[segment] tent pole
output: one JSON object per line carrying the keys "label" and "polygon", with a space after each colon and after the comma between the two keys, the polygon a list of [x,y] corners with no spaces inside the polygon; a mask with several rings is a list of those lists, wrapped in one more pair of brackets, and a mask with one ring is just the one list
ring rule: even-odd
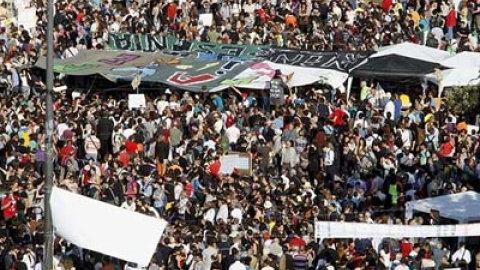
{"label": "tent pole", "polygon": [[349,76],[347,80],[347,88],[346,92],[347,96],[347,100],[349,100],[351,91],[351,89],[353,81],[353,77],[351,77]]}

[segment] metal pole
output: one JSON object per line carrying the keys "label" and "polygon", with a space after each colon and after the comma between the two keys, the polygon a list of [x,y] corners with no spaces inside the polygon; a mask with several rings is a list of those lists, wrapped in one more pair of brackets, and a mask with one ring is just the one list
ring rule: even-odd
{"label": "metal pole", "polygon": [[45,185],[44,207],[45,219],[44,248],[44,270],[53,270],[54,268],[53,262],[54,250],[54,236],[52,220],[52,215],[50,205],[50,198],[53,186],[53,162],[54,158],[53,143],[54,119],[52,94],[54,85],[54,74],[53,70],[54,52],[54,42],[53,38],[54,20],[54,0],[47,0],[47,48],[46,71],[46,126],[46,142]]}

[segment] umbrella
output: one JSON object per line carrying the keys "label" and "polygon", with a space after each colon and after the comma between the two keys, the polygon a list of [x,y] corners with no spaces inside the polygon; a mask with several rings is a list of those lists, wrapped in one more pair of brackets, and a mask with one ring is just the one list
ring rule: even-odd
{"label": "umbrella", "polygon": [[299,237],[294,237],[296,238],[292,238],[289,242],[289,245],[292,246],[306,246],[306,243],[304,239],[303,241],[303,239]]}

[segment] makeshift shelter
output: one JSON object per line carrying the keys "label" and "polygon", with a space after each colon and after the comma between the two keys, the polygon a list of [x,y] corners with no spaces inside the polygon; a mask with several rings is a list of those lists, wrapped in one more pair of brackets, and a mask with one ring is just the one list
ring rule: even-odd
{"label": "makeshift shelter", "polygon": [[461,223],[466,223],[474,221],[480,221],[480,212],[477,210],[480,209],[480,194],[473,191],[435,197],[414,201],[409,201],[406,205],[406,215],[408,219],[413,215],[413,211],[428,213],[432,210],[438,210],[441,217],[447,218],[459,221]]}
{"label": "makeshift shelter", "polygon": [[[417,79],[421,82],[425,82],[425,76],[435,71],[435,69],[440,69],[444,67],[438,63],[440,58],[430,57],[432,61],[421,60],[419,55],[406,53],[405,55],[402,54],[402,50],[398,50],[398,54],[392,53],[397,51],[392,48],[391,53],[386,53],[380,52],[372,56],[350,71],[350,77],[348,78],[347,91],[347,98],[350,94],[351,86],[354,77],[391,81],[404,81],[409,82],[413,79]],[[422,57],[425,59],[429,59],[429,57]],[[412,55],[414,57],[409,57],[408,55]]]}
{"label": "makeshift shelter", "polygon": [[477,52],[471,52],[465,51],[448,58],[441,62],[441,65],[451,68],[465,68],[476,67],[476,68],[480,67],[480,54]]}
{"label": "makeshift shelter", "polygon": [[436,63],[440,63],[451,56],[450,52],[439,50],[434,48],[407,42],[403,43],[389,46],[381,47],[377,53],[372,55],[370,58],[381,57],[389,55],[398,55],[428,62]]}
{"label": "makeshift shelter", "polygon": [[378,57],[371,57],[364,63],[355,68],[351,72],[351,76],[355,77],[370,78],[394,80],[393,81],[416,78],[423,78],[423,76],[432,72],[437,68],[441,68],[440,64],[417,59],[395,54]]}
{"label": "makeshift shelter", "polygon": [[444,70],[439,73],[432,73],[425,76],[426,80],[438,85],[439,92],[439,96],[441,96],[445,88],[461,86],[475,86],[480,84],[480,54],[475,52],[462,52],[443,61],[442,60],[441,65],[453,69]]}
{"label": "makeshift shelter", "polygon": [[439,92],[439,96],[441,96],[445,88],[454,87],[475,86],[480,84],[480,79],[479,77],[480,73],[480,69],[477,67],[473,67],[469,68],[458,68],[446,70],[441,71],[441,75],[440,76],[434,73],[426,75],[426,80],[438,85]]}

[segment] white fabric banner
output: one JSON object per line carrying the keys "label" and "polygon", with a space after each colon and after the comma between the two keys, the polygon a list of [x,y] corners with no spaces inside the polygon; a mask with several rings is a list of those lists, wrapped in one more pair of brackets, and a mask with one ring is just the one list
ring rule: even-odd
{"label": "white fabric banner", "polygon": [[54,187],[52,193],[50,203],[55,234],[80,247],[91,250],[111,256],[130,262],[136,263],[141,266],[148,266],[167,224],[166,221],[138,213],[132,212],[112,205],[69,192],[60,188]]}
{"label": "white fabric banner", "polygon": [[327,222],[315,222],[315,237],[320,239],[329,238],[384,238],[389,237],[393,238],[414,237],[422,238],[429,237],[451,237],[474,236],[480,236],[480,224],[442,225],[424,225],[420,226],[375,224],[359,223]]}
{"label": "white fabric banner", "polygon": [[283,64],[279,64],[268,61],[264,61],[253,65],[237,75],[234,79],[229,81],[228,84],[241,88],[256,89],[268,89],[270,81],[274,77],[276,69],[280,70],[283,76],[288,78],[284,78],[289,87],[298,87],[313,84],[319,82],[332,86],[333,88],[342,90],[344,88],[343,83],[348,79],[348,74],[339,71],[327,69],[310,68],[300,67]]}

